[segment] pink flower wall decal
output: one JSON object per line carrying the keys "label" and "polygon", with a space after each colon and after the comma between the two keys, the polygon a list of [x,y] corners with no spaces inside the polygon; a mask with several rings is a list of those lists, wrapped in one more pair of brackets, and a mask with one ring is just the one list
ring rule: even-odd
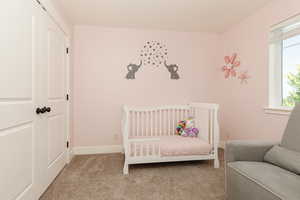
{"label": "pink flower wall decal", "polygon": [[235,52],[231,57],[229,56],[225,56],[224,61],[225,59],[225,64],[222,68],[222,70],[225,74],[225,77],[226,79],[230,77],[230,76],[235,77],[236,77],[237,74],[236,69],[236,68],[240,66],[240,61],[237,60],[237,55]]}
{"label": "pink flower wall decal", "polygon": [[243,83],[247,84],[248,83],[248,79],[252,77],[247,73],[249,72],[246,71],[242,72],[241,72],[238,77],[239,80],[240,78],[241,84],[245,84]]}

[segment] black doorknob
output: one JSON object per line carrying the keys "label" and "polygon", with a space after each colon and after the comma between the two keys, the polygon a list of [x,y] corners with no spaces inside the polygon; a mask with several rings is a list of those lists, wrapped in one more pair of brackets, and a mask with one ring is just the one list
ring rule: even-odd
{"label": "black doorknob", "polygon": [[46,112],[47,112],[47,108],[45,107],[44,106],[41,110],[41,112],[42,114]]}
{"label": "black doorknob", "polygon": [[36,114],[39,114],[37,115],[42,114],[43,114],[47,112],[51,112],[51,108],[49,107],[45,107],[41,108],[37,108],[36,110]]}
{"label": "black doorknob", "polygon": [[47,107],[46,110],[46,112],[51,112],[51,107]]}
{"label": "black doorknob", "polygon": [[38,115],[42,113],[42,109],[38,107],[36,110],[36,114],[38,114]]}

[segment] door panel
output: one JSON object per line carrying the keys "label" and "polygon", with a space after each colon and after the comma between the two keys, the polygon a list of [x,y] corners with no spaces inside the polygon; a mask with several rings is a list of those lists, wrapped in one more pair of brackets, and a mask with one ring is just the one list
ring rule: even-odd
{"label": "door panel", "polygon": [[32,5],[33,0],[11,0],[1,4],[0,9],[0,22],[1,26],[0,49],[1,54],[0,55],[1,64],[0,71],[0,99],[21,99],[32,100],[32,85],[33,69],[31,68],[32,64]]}
{"label": "door panel", "polygon": [[6,116],[1,118],[0,122],[0,130],[2,130],[7,129],[11,127],[18,126],[18,125],[32,122],[34,114],[33,110],[34,110],[32,101],[30,100],[26,102],[13,100],[10,101],[4,100],[0,103],[0,110],[1,116]]}
{"label": "door panel", "polygon": [[49,185],[66,164],[66,116],[67,106],[65,97],[66,91],[66,52],[65,35],[57,25],[49,18],[48,19],[49,23],[48,24],[47,32],[48,40],[48,59],[47,69],[48,75],[47,88],[46,86],[48,92],[46,101],[48,106],[51,108],[51,112],[47,114],[47,118],[48,136],[47,140],[48,142],[48,146],[47,150],[48,154],[48,164],[47,168],[48,180]]}
{"label": "door panel", "polygon": [[1,131],[0,148],[1,155],[0,159],[1,167],[1,180],[0,189],[1,199],[16,199],[28,190],[31,190],[33,185],[33,160],[34,154],[32,146],[33,146],[33,128],[31,123],[27,123],[4,131]]}
{"label": "door panel", "polygon": [[33,12],[33,0],[11,0],[4,3],[0,6],[0,21],[2,28],[0,34],[0,59],[1,63],[0,72],[0,163],[0,189],[1,199],[14,200],[14,199],[23,200],[30,200],[34,199],[35,188],[34,190],[35,180],[34,161],[35,157],[34,148],[34,143],[36,134],[34,129],[35,125],[34,105],[35,105],[34,87],[35,67],[32,61],[33,53],[33,35],[32,26],[34,21]]}
{"label": "door panel", "polygon": [[53,115],[48,117],[48,127],[49,125],[48,132],[48,167],[52,167],[51,166],[64,152],[65,148],[64,135],[65,131],[64,124],[65,123],[64,116],[64,115],[59,114],[61,115]]}
{"label": "door panel", "polygon": [[51,27],[50,25],[48,32],[49,44],[49,55],[48,76],[48,96],[49,100],[61,99],[64,98],[65,90],[65,62],[64,64],[65,58],[65,46],[64,37],[60,30],[56,26],[55,28],[55,24],[51,23]]}

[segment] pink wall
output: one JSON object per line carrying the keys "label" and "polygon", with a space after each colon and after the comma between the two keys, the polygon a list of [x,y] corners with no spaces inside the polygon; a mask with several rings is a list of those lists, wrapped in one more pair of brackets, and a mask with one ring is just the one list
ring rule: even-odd
{"label": "pink wall", "polygon": [[[74,95],[74,101],[73,105],[74,113],[74,146],[92,146],[121,144],[121,108],[123,104],[136,105],[179,104],[188,103],[194,101],[207,102],[211,102],[212,93],[217,92],[211,90],[211,85],[215,80],[212,73],[216,72],[217,60],[217,51],[219,43],[217,34],[177,32],[157,31],[148,31],[120,29],[106,29],[98,27],[88,26],[76,26],[74,32]],[[156,68],[152,67],[144,67],[136,74],[137,80],[125,80],[126,71],[126,66],[131,62],[137,62],[137,57],[144,43],[149,40],[157,40],[166,44],[169,51],[169,63],[179,64],[179,72],[182,79],[178,80],[170,80],[168,71],[163,67]]]}
{"label": "pink wall", "polygon": [[218,82],[215,86],[215,90],[219,89],[215,98],[221,105],[221,130],[223,135],[227,135],[228,139],[253,139],[280,140],[287,121],[288,116],[282,116],[265,114],[263,108],[268,105],[268,34],[271,26],[296,14],[300,13],[300,0],[275,0],[268,5],[243,21],[239,24],[229,28],[226,32],[221,35],[221,40],[223,43],[223,50],[219,64],[220,68],[224,62],[222,59],[225,55],[230,55],[234,52],[238,53],[242,64],[242,68],[247,69],[252,77],[249,81],[249,85],[243,85],[239,84],[238,80],[224,80],[222,72],[217,77]]}
{"label": "pink wall", "polygon": [[[251,16],[219,35],[206,33],[197,33],[116,29],[107,29],[89,26],[76,26],[74,32],[74,100],[73,106],[74,112],[74,146],[83,146],[112,145],[121,143],[120,127],[121,115],[121,108],[122,104],[143,105],[167,104],[176,103],[187,103],[193,101],[220,103],[220,114],[221,134],[223,139],[253,139],[276,140],[280,139],[287,122],[288,116],[284,116],[265,114],[263,108],[268,105],[268,33],[271,26],[296,14],[300,13],[300,0],[274,0],[270,4],[259,10]],[[182,79],[177,81],[170,80],[168,72],[162,67],[156,69],[150,67],[141,69],[137,74],[137,80],[128,80],[124,79],[126,72],[126,65],[131,62],[135,62],[141,48],[147,40],[157,40],[165,43],[169,50],[169,62],[179,64]],[[220,70],[224,63],[223,56],[230,55],[236,51],[242,63],[241,68],[247,69],[252,77],[247,85],[241,85],[238,80],[224,80],[223,74]]]}

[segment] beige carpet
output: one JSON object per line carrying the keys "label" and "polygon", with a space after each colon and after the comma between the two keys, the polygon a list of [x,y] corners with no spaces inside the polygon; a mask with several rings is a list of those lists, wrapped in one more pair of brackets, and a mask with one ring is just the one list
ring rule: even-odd
{"label": "beige carpet", "polygon": [[[139,165],[131,165],[128,177],[122,174],[123,160],[123,154],[107,154],[105,155],[98,155],[76,156],[72,161],[62,172],[39,200],[224,200],[224,165],[222,160],[221,168],[217,169],[213,169],[213,162],[209,161],[201,161],[170,163],[166,163]],[[224,153],[220,152],[221,161]]]}

